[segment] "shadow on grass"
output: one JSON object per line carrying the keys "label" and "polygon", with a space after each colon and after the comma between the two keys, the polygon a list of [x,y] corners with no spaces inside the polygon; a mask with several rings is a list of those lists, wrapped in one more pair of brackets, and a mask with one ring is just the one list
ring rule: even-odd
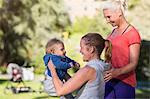
{"label": "shadow on grass", "polygon": [[50,97],[48,96],[42,96],[40,97],[36,97],[32,99],[44,99]]}
{"label": "shadow on grass", "polygon": [[136,93],[136,99],[150,99],[150,90],[140,89],[141,92],[140,93]]}
{"label": "shadow on grass", "polygon": [[0,79],[0,84],[6,83],[8,80],[6,79]]}
{"label": "shadow on grass", "polygon": [[56,99],[59,97],[54,97],[46,96],[42,96],[40,97],[36,97],[32,99],[54,99],[52,98]]}

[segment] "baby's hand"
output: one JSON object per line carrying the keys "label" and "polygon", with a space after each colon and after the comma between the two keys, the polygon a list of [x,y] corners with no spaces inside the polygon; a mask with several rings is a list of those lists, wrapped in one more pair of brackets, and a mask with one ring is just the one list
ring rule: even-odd
{"label": "baby's hand", "polygon": [[69,63],[71,67],[77,70],[81,69],[80,68],[80,64],[76,62],[71,62]]}
{"label": "baby's hand", "polygon": [[80,64],[76,62],[74,67],[78,69],[80,69]]}
{"label": "baby's hand", "polygon": [[76,62],[74,62],[74,64],[73,68],[74,72],[77,72],[80,68],[80,64]]}

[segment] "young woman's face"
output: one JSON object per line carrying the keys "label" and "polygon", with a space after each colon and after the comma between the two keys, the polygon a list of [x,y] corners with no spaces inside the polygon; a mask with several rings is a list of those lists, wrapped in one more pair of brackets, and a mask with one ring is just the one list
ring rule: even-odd
{"label": "young woman's face", "polygon": [[85,41],[82,39],[80,42],[80,52],[83,56],[83,61],[89,61],[90,57],[89,46],[85,45]]}
{"label": "young woman's face", "polygon": [[104,9],[103,12],[105,18],[107,22],[111,24],[113,27],[118,26],[119,22],[119,13],[118,13],[115,11],[110,10],[108,9]]}
{"label": "young woman's face", "polygon": [[55,46],[54,53],[53,54],[61,56],[65,56],[66,53],[65,48],[63,44],[56,44]]}

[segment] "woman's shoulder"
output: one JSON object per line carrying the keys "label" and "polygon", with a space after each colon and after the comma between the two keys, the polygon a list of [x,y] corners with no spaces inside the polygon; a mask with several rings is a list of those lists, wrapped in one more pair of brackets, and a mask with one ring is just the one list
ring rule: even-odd
{"label": "woman's shoulder", "polygon": [[73,78],[80,79],[78,78],[83,79],[85,79],[83,80],[89,81],[93,79],[95,77],[96,71],[95,69],[87,65],[85,66],[84,67],[79,69],[75,74],[73,77]]}
{"label": "woman's shoulder", "polygon": [[89,75],[91,75],[95,73],[96,71],[96,70],[88,65],[86,65],[77,72],[80,74],[84,74],[88,76]]}
{"label": "woman's shoulder", "polygon": [[88,65],[86,65],[82,68],[81,69],[81,70],[87,72],[85,73],[92,72],[94,71],[95,73],[95,69],[92,67]]}
{"label": "woman's shoulder", "polygon": [[131,25],[128,30],[125,34],[135,35],[140,33],[138,31],[134,26]]}
{"label": "woman's shoulder", "polygon": [[132,37],[136,38],[139,38],[140,40],[140,34],[137,29],[133,26],[131,26],[128,31],[124,34],[127,38],[132,39],[134,38]]}
{"label": "woman's shoulder", "polygon": [[86,64],[92,68],[96,69],[98,71],[103,71],[107,69],[108,67],[109,69],[109,65],[103,61],[101,60],[93,60],[89,62]]}

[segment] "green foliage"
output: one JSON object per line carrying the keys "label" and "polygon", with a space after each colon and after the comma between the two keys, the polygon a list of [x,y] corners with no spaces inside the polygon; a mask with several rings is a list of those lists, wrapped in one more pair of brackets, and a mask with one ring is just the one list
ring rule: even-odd
{"label": "green foliage", "polygon": [[2,0],[0,3],[1,4],[0,9],[1,16],[0,17],[0,64],[2,65],[5,63],[12,62],[16,62],[22,60],[30,62],[31,58],[35,56],[34,51],[35,50],[39,49],[39,47],[42,47],[46,40],[50,38],[49,34],[62,32],[66,26],[70,23],[66,12],[63,4],[63,0]]}
{"label": "green foliage", "polygon": [[6,67],[4,66],[0,66],[0,73],[5,74],[6,72]]}
{"label": "green foliage", "polygon": [[79,63],[80,63],[81,67],[85,66],[84,65],[82,58],[82,55],[80,53],[80,40],[83,35],[84,34],[81,34],[75,33],[71,35],[69,40],[64,41],[66,49],[66,52],[67,56],[71,57],[71,58]]}
{"label": "green foliage", "polygon": [[135,8],[141,1],[142,0],[129,0],[128,6],[129,10],[131,10]]}
{"label": "green foliage", "polygon": [[82,17],[84,18],[77,18],[77,20],[75,21],[76,22],[71,25],[73,26],[68,26],[66,29],[66,31],[72,33],[70,34],[79,33],[84,34],[90,32],[98,32],[102,34],[103,35],[105,35],[109,33],[110,31],[110,26],[109,28],[107,23],[106,25],[106,22],[102,16],[101,15],[97,15],[99,16],[95,16],[94,18]]}
{"label": "green foliage", "polygon": [[34,54],[36,54],[36,55],[32,57],[31,61],[32,61],[30,65],[35,67],[34,73],[35,72],[37,74],[43,74],[45,69],[45,66],[43,61],[44,51],[42,48],[37,50],[36,51],[35,49]]}
{"label": "green foliage", "polygon": [[36,30],[37,28],[36,32],[38,33],[42,33],[41,29],[44,32],[50,33],[54,32],[59,31],[60,33],[69,22],[69,18],[68,20],[67,14],[64,8],[63,1],[64,0],[38,0],[38,3],[32,6],[31,10],[32,12],[32,17],[33,17],[35,22],[37,23],[36,26]]}
{"label": "green foliage", "polygon": [[35,67],[34,73],[37,74],[43,74],[44,75],[45,66],[43,65],[41,65],[43,66],[39,65]]}

